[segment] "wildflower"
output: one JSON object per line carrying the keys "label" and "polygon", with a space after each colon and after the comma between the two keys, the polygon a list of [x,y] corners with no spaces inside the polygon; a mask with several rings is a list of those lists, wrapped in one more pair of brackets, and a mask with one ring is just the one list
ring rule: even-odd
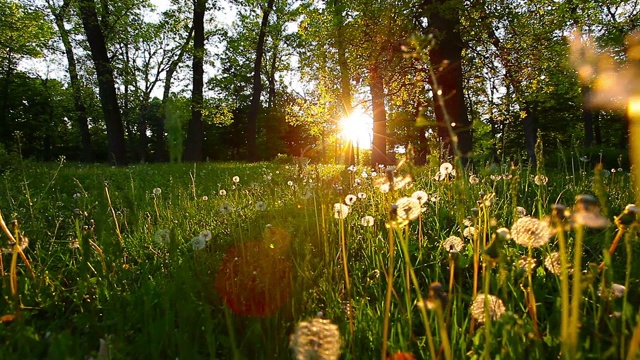
{"label": "wildflower", "polygon": [[412,180],[411,176],[409,175],[405,175],[407,176],[402,176],[394,178],[393,181],[393,185],[394,189],[401,189],[410,184]]}
{"label": "wildflower", "polygon": [[547,223],[535,218],[528,217],[525,217],[518,219],[511,229],[511,235],[514,241],[518,244],[529,247],[539,247],[547,244],[552,234],[552,232]]}
{"label": "wildflower", "polygon": [[500,175],[494,175],[496,174],[490,176],[490,178],[494,181],[498,181],[503,177]]}
{"label": "wildflower", "polygon": [[211,231],[207,230],[204,230],[200,232],[199,237],[201,237],[204,241],[208,241],[212,239],[212,235]]}
{"label": "wildflower", "polygon": [[351,172],[355,172],[356,171],[356,167],[355,165],[351,165],[346,169]]}
{"label": "wildflower", "polygon": [[367,216],[362,217],[361,221],[361,225],[367,227],[373,226],[375,221],[375,219],[371,216],[367,215]]}
{"label": "wildflower", "polygon": [[267,205],[262,201],[258,201],[255,206],[257,211],[265,211],[267,207]]}
{"label": "wildflower", "polygon": [[502,177],[504,180],[508,180],[512,179],[513,175],[511,174],[503,174]]}
{"label": "wildflower", "polygon": [[357,195],[359,199],[365,199],[367,197],[366,193],[361,192],[360,191]]}
{"label": "wildflower", "polygon": [[611,173],[616,173],[617,170],[614,168],[612,168],[611,171]]}
{"label": "wildflower", "polygon": [[472,225],[471,227],[468,227],[463,230],[463,237],[467,238],[468,239],[472,239],[475,233],[475,229]]}
{"label": "wildflower", "polygon": [[404,197],[396,200],[397,210],[397,215],[400,219],[409,221],[414,220],[420,215],[421,211],[420,203],[417,199],[408,197]]}
{"label": "wildflower", "polygon": [[168,244],[170,241],[170,230],[166,229],[157,230],[154,236],[154,241],[159,245]]}
{"label": "wildflower", "polygon": [[449,174],[453,171],[453,167],[451,163],[445,162],[440,165],[440,172],[444,174]]}
{"label": "wildflower", "polygon": [[476,296],[471,306],[471,314],[473,318],[480,322],[485,322],[485,304],[488,314],[492,321],[498,320],[504,313],[506,309],[501,299],[495,296],[491,295],[486,295],[481,293]]}
{"label": "wildflower", "polygon": [[197,236],[197,237],[192,238],[190,242],[192,246],[193,250],[200,250],[204,248],[206,244],[206,240],[202,237],[201,236]]}
{"label": "wildflower", "polygon": [[290,339],[290,346],[293,350],[296,360],[308,360],[312,359],[323,360],[334,360],[339,359],[341,343],[339,330],[337,325],[331,323],[330,321],[319,318],[315,318],[307,322],[301,322],[297,325],[294,333]]}
{"label": "wildflower", "polygon": [[224,203],[226,204],[221,205],[219,209],[221,214],[231,213],[229,212],[233,211],[233,207],[228,204]]}
{"label": "wildflower", "polygon": [[552,274],[559,275],[561,272],[561,268],[560,255],[558,252],[555,252],[548,254],[544,261],[544,264],[548,271],[552,273]]}
{"label": "wildflower", "polygon": [[372,173],[371,171],[371,176],[374,177],[375,177],[379,174],[375,171],[373,171]]}
{"label": "wildflower", "polygon": [[356,196],[352,194],[348,194],[345,198],[345,204],[350,206],[354,204],[356,202],[357,198]]}
{"label": "wildflower", "polygon": [[366,178],[368,177],[368,173],[367,175],[366,171],[363,170],[362,174],[361,172],[361,176],[362,178]]}
{"label": "wildflower", "polygon": [[477,184],[479,182],[479,178],[475,175],[470,175],[469,179],[469,183],[473,185]]}
{"label": "wildflower", "polygon": [[548,181],[548,178],[544,175],[540,174],[535,176],[534,181],[535,184],[540,186],[542,185],[546,185]]}
{"label": "wildflower", "polygon": [[536,259],[532,258],[528,256],[522,256],[517,262],[517,267],[527,272],[529,272],[533,270],[537,264]]}
{"label": "wildflower", "polygon": [[289,180],[287,183],[288,186],[293,186],[294,185],[293,181]]}
{"label": "wildflower", "polygon": [[465,245],[464,241],[459,237],[455,236],[451,236],[442,242],[442,246],[444,247],[446,251],[451,252],[460,252],[464,249]]}
{"label": "wildflower", "polygon": [[618,168],[617,171],[619,172],[623,172],[623,169],[622,168]]}
{"label": "wildflower", "polygon": [[226,196],[227,193],[226,190],[222,189],[220,190],[219,191],[219,195],[222,196]]}
{"label": "wildflower", "polygon": [[516,214],[518,218],[521,218],[526,216],[527,214],[527,210],[523,207],[519,206],[517,207],[516,208]]}
{"label": "wildflower", "polygon": [[154,188],[152,191],[153,195],[157,195],[156,196],[161,194],[162,191],[161,188]]}
{"label": "wildflower", "polygon": [[208,195],[207,197],[206,195],[202,197],[203,202],[204,201],[207,201],[208,199]]}
{"label": "wildflower", "polygon": [[417,191],[416,191],[410,196],[413,198],[419,201],[420,205],[422,205],[427,201],[429,197],[426,192],[419,190]]}
{"label": "wildflower", "polygon": [[346,205],[339,203],[335,203],[334,206],[334,218],[339,219],[345,219],[349,212],[349,207]]}
{"label": "wildflower", "polygon": [[237,184],[237,182],[238,184],[240,180],[239,176],[234,176],[232,179],[233,182]]}

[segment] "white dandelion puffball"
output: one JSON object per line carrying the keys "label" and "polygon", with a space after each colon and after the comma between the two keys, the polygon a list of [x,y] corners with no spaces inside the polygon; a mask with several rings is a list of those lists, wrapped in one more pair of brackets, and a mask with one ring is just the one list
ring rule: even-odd
{"label": "white dandelion puffball", "polygon": [[233,207],[228,204],[224,204],[220,206],[220,213],[225,214],[229,213],[233,211]]}
{"label": "white dandelion puffball", "polygon": [[421,208],[420,203],[417,199],[410,197],[404,197],[396,200],[397,210],[397,215],[399,219],[409,221],[414,220],[418,218],[421,212]]}
{"label": "white dandelion puffball", "polygon": [[473,318],[480,322],[485,322],[485,306],[486,304],[489,316],[492,321],[498,320],[504,313],[506,309],[501,299],[495,296],[491,295],[485,295],[481,293],[476,296],[471,306],[471,314]]}
{"label": "white dandelion puffball", "polygon": [[375,220],[372,216],[368,215],[361,218],[361,225],[366,227],[370,227],[374,225],[375,221]]}
{"label": "white dandelion puffball", "polygon": [[560,255],[558,252],[554,252],[547,255],[544,261],[544,264],[548,271],[552,273],[552,274],[559,275],[561,274],[561,266]]}
{"label": "white dandelion puffball", "polygon": [[194,250],[200,250],[204,248],[206,244],[206,240],[199,236],[192,238],[190,242]]}
{"label": "white dandelion puffball", "polygon": [[470,175],[469,179],[469,183],[473,185],[478,183],[479,182],[479,178],[475,175]]}
{"label": "white dandelion puffball", "polygon": [[290,346],[292,349],[296,360],[337,360],[340,355],[341,340],[338,326],[327,320],[319,318],[315,318],[307,322],[301,322],[296,326],[295,333],[291,335],[290,342]]}
{"label": "white dandelion puffball", "polygon": [[204,230],[200,232],[199,237],[201,237],[204,241],[208,241],[212,239],[212,235],[211,231],[207,230]]}
{"label": "white dandelion puffball", "polygon": [[157,230],[154,236],[154,241],[159,245],[168,244],[170,241],[170,230],[166,229]]}
{"label": "white dandelion puffball", "polygon": [[518,219],[511,229],[511,238],[518,244],[529,247],[540,247],[548,243],[552,233],[552,231],[548,224],[536,218],[528,217],[525,217]]}
{"label": "white dandelion puffball", "polygon": [[358,198],[361,199],[365,199],[367,197],[366,193],[362,192],[361,192],[357,194]]}
{"label": "white dandelion puffball", "polygon": [[542,185],[546,185],[548,181],[548,178],[544,175],[540,174],[535,176],[534,181],[535,184],[540,186]]}
{"label": "white dandelion puffball", "polygon": [[161,188],[154,188],[152,192],[154,196],[155,195],[160,195],[162,191]]}
{"label": "white dandelion puffball", "polygon": [[453,170],[453,166],[451,163],[447,162],[440,164],[440,173],[447,175],[447,174],[451,174]]}
{"label": "white dandelion puffball", "polygon": [[472,239],[474,236],[475,232],[475,228],[472,226],[468,227],[466,227],[463,231],[463,237],[467,238],[468,239]]}
{"label": "white dandelion puffball", "polygon": [[219,195],[221,196],[225,196],[227,194],[226,190],[222,189],[220,190],[219,191]]}
{"label": "white dandelion puffball", "polygon": [[422,205],[428,201],[429,197],[427,193],[421,190],[419,190],[412,193],[411,197],[419,201],[420,205]]}
{"label": "white dandelion puffball", "polygon": [[257,211],[265,211],[267,207],[266,203],[262,201],[258,201],[255,206]]}
{"label": "white dandelion puffball", "polygon": [[460,252],[464,249],[465,245],[464,241],[460,238],[456,236],[451,236],[442,242],[442,246],[444,247],[446,251],[451,252]]}
{"label": "white dandelion puffball", "polygon": [[345,198],[345,204],[350,206],[354,204],[356,202],[357,198],[356,196],[352,194],[348,194]]}
{"label": "white dandelion puffball", "polygon": [[346,205],[339,203],[335,203],[334,206],[334,218],[339,219],[345,219],[349,212],[349,207]]}
{"label": "white dandelion puffball", "polygon": [[234,176],[232,179],[233,182],[235,183],[239,183],[240,179],[239,176]]}

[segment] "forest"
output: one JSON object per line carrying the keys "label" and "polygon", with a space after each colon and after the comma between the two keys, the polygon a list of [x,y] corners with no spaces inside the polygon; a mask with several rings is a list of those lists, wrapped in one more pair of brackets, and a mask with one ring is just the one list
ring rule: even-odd
{"label": "forest", "polygon": [[[176,1],[0,0],[0,153],[5,167],[17,156],[49,162],[60,157],[79,162],[110,162],[114,164],[178,161],[268,161],[280,156],[303,157],[318,163],[355,163],[353,139],[343,136],[341,120],[358,111],[374,121],[369,143],[355,146],[374,150],[357,151],[359,163],[392,163],[398,149],[409,149],[417,164],[424,163],[426,154],[452,152],[452,137],[461,155],[480,163],[535,160],[534,145],[539,138],[551,154],[558,149],[615,164],[626,162],[628,121],[622,107],[595,100],[598,56],[606,52],[612,68],[627,62],[629,38],[638,24],[638,1],[384,0],[291,1],[287,0]],[[618,103],[627,90],[609,91],[609,101]],[[580,63],[590,70],[581,80]]]}

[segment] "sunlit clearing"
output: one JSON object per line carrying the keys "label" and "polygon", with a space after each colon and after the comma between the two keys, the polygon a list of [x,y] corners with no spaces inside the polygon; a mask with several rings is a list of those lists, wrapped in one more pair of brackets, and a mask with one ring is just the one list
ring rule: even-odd
{"label": "sunlit clearing", "polygon": [[341,127],[340,137],[346,140],[353,141],[354,146],[364,149],[370,149],[373,135],[373,118],[359,109],[355,109],[349,117],[343,118],[340,122],[340,129]]}

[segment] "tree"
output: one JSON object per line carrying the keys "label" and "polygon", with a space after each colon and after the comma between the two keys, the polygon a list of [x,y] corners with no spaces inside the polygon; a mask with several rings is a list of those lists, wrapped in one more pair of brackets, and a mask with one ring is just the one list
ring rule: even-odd
{"label": "tree", "polygon": [[269,24],[269,17],[274,7],[275,0],[267,0],[266,7],[262,9],[263,13],[257,42],[253,70],[252,97],[248,115],[247,138],[247,142],[248,160],[254,162],[258,160],[257,147],[257,121],[261,106],[261,96],[263,88],[262,81],[262,63],[264,55],[265,39],[267,35],[267,28]]}
{"label": "tree", "polygon": [[187,142],[184,156],[186,161],[191,161],[195,162],[202,161],[203,157],[203,123],[202,119],[204,76],[205,35],[204,20],[207,7],[207,0],[194,0],[193,5],[193,42],[193,57],[192,68],[193,74],[192,85],[191,118],[189,122],[187,134]]}
{"label": "tree", "polygon": [[116,90],[113,70],[107,48],[104,30],[98,17],[94,0],[78,0],[77,5],[91,52],[91,56],[95,69],[98,82],[99,94],[106,125],[108,142],[109,158],[112,163],[119,165],[125,165],[127,162],[124,129]]}

